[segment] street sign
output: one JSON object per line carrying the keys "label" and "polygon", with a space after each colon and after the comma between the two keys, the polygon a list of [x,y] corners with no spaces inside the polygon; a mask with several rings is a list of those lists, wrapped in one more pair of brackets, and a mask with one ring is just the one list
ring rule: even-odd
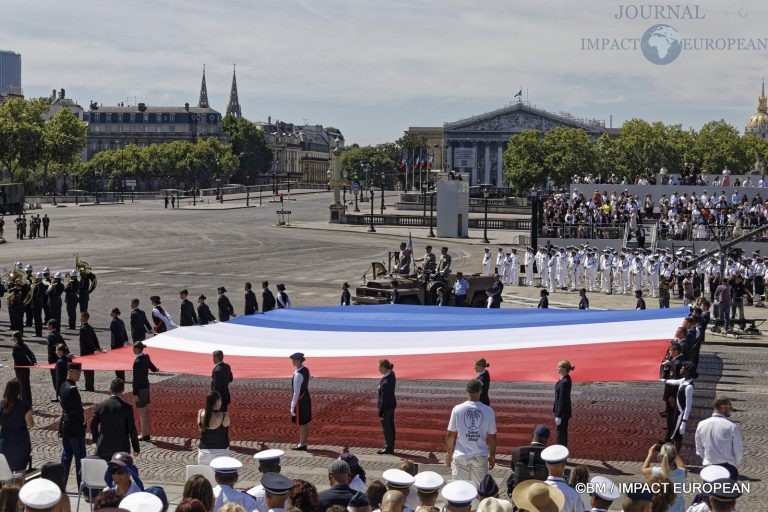
{"label": "street sign", "polygon": [[291,213],[291,211],[289,210],[278,210],[277,209],[276,214],[281,215],[290,215]]}
{"label": "street sign", "polygon": [[137,180],[133,179],[128,179],[124,180],[124,185],[127,187],[135,187],[137,184]]}

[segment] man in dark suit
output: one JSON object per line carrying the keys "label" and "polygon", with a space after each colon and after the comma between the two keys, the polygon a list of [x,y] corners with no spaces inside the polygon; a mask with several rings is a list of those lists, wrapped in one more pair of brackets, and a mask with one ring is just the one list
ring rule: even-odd
{"label": "man in dark suit", "polygon": [[491,308],[499,308],[502,301],[502,293],[504,285],[501,281],[499,274],[494,274],[493,278],[494,280],[492,287],[493,292],[492,297]]}
{"label": "man in dark suit", "polygon": [[63,451],[61,458],[61,463],[65,469],[65,482],[68,478],[72,459],[75,459],[77,487],[81,484],[81,460],[86,456],[85,437],[86,420],[81,398],[77,386],[77,382],[80,378],[81,370],[81,363],[69,362],[67,379],[61,386],[59,392],[60,403],[62,410],[58,433],[62,441]]}
{"label": "man in dark suit", "polygon": [[385,448],[376,452],[379,454],[394,454],[395,438],[395,411],[397,403],[395,394],[396,384],[396,377],[393,371],[393,365],[386,359],[379,361],[379,370],[382,375],[378,389],[378,397],[377,401],[378,413],[382,426],[385,442]]}
{"label": "man in dark suit", "polygon": [[[66,343],[58,330],[58,324],[56,320],[52,318],[47,323],[48,332],[47,337],[47,356],[48,364],[54,364],[57,362],[58,358],[56,354],[56,346],[61,343]],[[56,384],[57,383],[56,374],[56,370],[52,369],[50,372],[54,389],[54,393],[52,401],[57,401],[58,391]]]}
{"label": "man in dark suit", "polygon": [[227,322],[230,318],[235,317],[234,309],[229,299],[225,294],[227,290],[222,286],[217,289],[219,296],[217,302],[218,308],[219,322]]}
{"label": "man in dark suit", "polygon": [[349,289],[349,284],[345,281],[342,285],[342,291],[340,305],[343,306],[348,306],[350,305],[351,295]]}
{"label": "man in dark suit", "polygon": [[132,310],[130,316],[130,322],[132,342],[145,341],[147,332],[152,332],[152,326],[149,322],[144,311],[139,308],[139,299],[135,298],[131,300],[131,306]]}
{"label": "man in dark suit", "polygon": [[134,419],[133,407],[121,399],[120,395],[125,392],[125,385],[123,379],[117,378],[111,382],[110,389],[111,396],[96,406],[90,425],[93,441],[97,444],[96,455],[108,462],[115,452],[129,452],[132,445],[134,458],[138,456],[140,451],[139,441]]}
{"label": "man in dark suit", "polygon": [[255,294],[252,290],[252,286],[250,282],[245,282],[245,301],[244,314],[247,315],[254,314],[258,312],[258,304],[257,299]]}
{"label": "man in dark suit", "polygon": [[180,319],[179,326],[189,326],[196,325],[198,321],[194,305],[187,299],[188,293],[187,289],[183,289],[179,291],[179,296],[182,302],[181,303]]}
{"label": "man in dark suit", "polygon": [[539,425],[534,429],[532,443],[526,446],[518,447],[513,450],[511,464],[512,473],[507,480],[507,486],[508,494],[511,496],[514,487],[522,481],[532,479],[544,481],[548,476],[548,471],[545,463],[541,457],[541,453],[546,446],[550,435],[550,429],[544,425]]}
{"label": "man in dark suit", "polygon": [[[105,352],[100,346],[95,332],[92,326],[88,323],[90,315],[86,310],[80,314],[81,325],[79,335],[80,355],[82,356],[95,354],[98,351]],[[83,370],[85,377],[85,391],[95,391],[94,386],[94,370]]]}
{"label": "man in dark suit", "polygon": [[276,300],[273,294],[269,289],[269,285],[268,281],[262,281],[262,312],[265,313],[274,309],[276,305]]}
{"label": "man in dark suit", "polygon": [[[669,346],[667,354],[660,367],[659,379],[679,379],[683,361],[682,346],[678,343],[673,341]],[[662,414],[666,417],[667,429],[666,440],[672,437],[675,427],[676,395],[679,387],[676,385],[665,384],[663,394],[663,398],[665,405],[665,412]]]}
{"label": "man in dark suit", "polygon": [[233,376],[230,365],[223,361],[224,355],[221,350],[217,350],[212,353],[214,365],[211,377],[211,389],[218,392],[221,398],[221,407],[220,411],[225,412],[231,400],[229,388],[229,384],[233,381]]}

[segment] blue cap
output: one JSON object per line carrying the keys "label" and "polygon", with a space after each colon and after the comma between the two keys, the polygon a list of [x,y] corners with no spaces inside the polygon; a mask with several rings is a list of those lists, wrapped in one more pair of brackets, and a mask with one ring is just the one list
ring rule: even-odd
{"label": "blue cap", "polygon": [[274,495],[287,495],[294,485],[294,482],[290,479],[278,473],[267,473],[262,476],[261,483],[267,493]]}
{"label": "blue cap", "polygon": [[539,437],[549,438],[551,433],[549,428],[545,425],[540,424],[535,427],[533,434],[534,436]]}

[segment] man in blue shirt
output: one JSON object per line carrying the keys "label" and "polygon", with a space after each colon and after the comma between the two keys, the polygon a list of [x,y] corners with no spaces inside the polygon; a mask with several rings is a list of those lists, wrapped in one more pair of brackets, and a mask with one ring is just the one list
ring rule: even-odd
{"label": "man in blue shirt", "polygon": [[456,280],[454,286],[455,306],[460,307],[466,306],[467,302],[466,302],[469,285],[468,281],[464,277],[462,272],[456,272]]}

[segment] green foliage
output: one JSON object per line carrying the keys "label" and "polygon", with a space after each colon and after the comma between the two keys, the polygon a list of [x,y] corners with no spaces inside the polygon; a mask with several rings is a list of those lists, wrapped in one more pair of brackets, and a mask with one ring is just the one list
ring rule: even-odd
{"label": "green foliage", "polygon": [[768,161],[768,141],[765,140],[754,135],[749,135],[742,138],[742,143],[746,158],[750,166],[751,170],[758,159],[762,160],[764,166]]}
{"label": "green foliage", "polygon": [[397,161],[402,158],[403,153],[407,154],[409,158],[412,155],[428,154],[430,151],[427,145],[426,139],[420,135],[411,133],[406,133],[394,143],[399,150],[399,156]]}
{"label": "green foliage", "polygon": [[567,185],[571,180],[574,174],[581,174],[595,171],[595,151],[592,140],[586,132],[577,128],[570,128],[558,127],[546,133],[543,142],[544,166],[547,177],[551,178],[557,186]]}
{"label": "green foliage", "polygon": [[506,150],[503,155],[505,174],[505,181],[509,181],[522,193],[544,185],[546,178],[544,144],[539,130],[530,130],[511,137]]}
{"label": "green foliage", "polygon": [[705,124],[698,133],[694,146],[694,155],[702,170],[714,174],[719,174],[727,165],[734,174],[749,172],[750,167],[750,158],[745,150],[744,144],[737,129],[723,120],[718,121],[711,121]]}
{"label": "green foliage", "polygon": [[273,151],[265,142],[263,131],[258,129],[256,124],[246,119],[227,115],[222,122],[222,129],[227,135],[232,146],[232,153],[238,157],[239,163],[232,177],[233,181],[245,183],[248,176],[252,181],[257,175],[266,173],[271,169],[273,157]]}
{"label": "green foliage", "polygon": [[[200,139],[195,143],[182,141],[144,146],[129,145],[122,149],[98,152],[78,174],[78,178],[92,188],[100,188],[99,183],[103,181],[109,190],[121,190],[124,179],[139,179],[151,183],[156,182],[160,188],[187,188],[215,186],[217,179],[221,179],[223,184],[239,169],[239,160],[232,152],[232,147],[214,138]],[[77,185],[81,188],[87,188],[82,185]]]}
{"label": "green foliage", "polygon": [[398,170],[395,162],[391,156],[395,150],[387,147],[364,146],[344,152],[341,157],[342,175],[344,180],[349,183],[359,179],[364,188],[372,186],[381,186],[383,178],[385,188],[392,189],[398,177]]}

